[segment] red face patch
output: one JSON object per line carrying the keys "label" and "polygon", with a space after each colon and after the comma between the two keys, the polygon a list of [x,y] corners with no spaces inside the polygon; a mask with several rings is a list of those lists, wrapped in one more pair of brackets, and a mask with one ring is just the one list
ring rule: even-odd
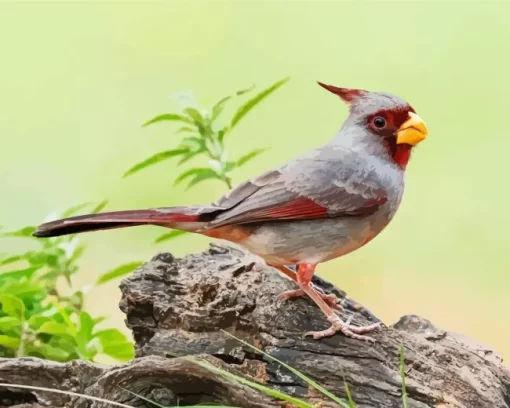
{"label": "red face patch", "polygon": [[414,109],[410,106],[395,109],[381,110],[367,117],[366,126],[371,132],[381,137],[386,148],[396,164],[405,169],[410,158],[412,146],[405,144],[396,144],[396,133],[401,126],[409,119],[409,112],[415,113]]}

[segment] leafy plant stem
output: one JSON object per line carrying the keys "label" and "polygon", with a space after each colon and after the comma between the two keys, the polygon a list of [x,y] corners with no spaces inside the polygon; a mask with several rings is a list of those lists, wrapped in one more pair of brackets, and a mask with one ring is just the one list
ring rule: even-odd
{"label": "leafy plant stem", "polygon": [[51,304],[58,310],[64,321],[70,330],[73,334],[74,335],[76,335],[76,330],[75,326],[70,319],[67,313],[66,312],[58,302],[56,299],[51,299]]}
{"label": "leafy plant stem", "polygon": [[230,191],[231,188],[232,190],[232,183],[231,178],[225,175],[222,178],[222,179],[225,183]]}
{"label": "leafy plant stem", "polygon": [[27,325],[25,322],[21,322],[20,331],[21,331],[19,339],[20,339],[19,346],[16,352],[16,357],[19,358],[24,356],[25,352],[25,343],[27,332]]}

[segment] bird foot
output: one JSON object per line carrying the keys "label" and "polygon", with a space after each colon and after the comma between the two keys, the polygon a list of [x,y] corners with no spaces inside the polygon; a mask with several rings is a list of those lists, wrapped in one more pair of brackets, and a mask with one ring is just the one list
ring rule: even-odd
{"label": "bird foot", "polygon": [[[312,284],[310,284],[313,290],[325,301],[327,305],[334,309],[338,311],[343,311],[343,307],[338,303],[339,299],[333,294],[325,294],[324,291],[317,286]],[[295,290],[289,290],[282,293],[279,297],[281,301],[285,301],[291,298],[305,296],[305,292],[300,289]]]}
{"label": "bird foot", "polygon": [[315,340],[332,336],[338,332],[342,333],[346,336],[355,339],[374,343],[377,341],[372,337],[363,335],[364,333],[368,333],[373,331],[380,327],[381,323],[379,322],[371,325],[359,327],[351,326],[352,316],[345,322],[340,319],[336,314],[327,318],[332,323],[331,327],[325,330],[319,331],[312,331],[305,333],[305,336],[312,336]]}

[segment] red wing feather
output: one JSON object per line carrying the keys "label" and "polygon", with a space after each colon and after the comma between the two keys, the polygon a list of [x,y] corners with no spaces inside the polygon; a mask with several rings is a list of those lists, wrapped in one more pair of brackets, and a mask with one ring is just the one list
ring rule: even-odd
{"label": "red wing feather", "polygon": [[347,208],[342,212],[329,213],[328,209],[317,203],[312,199],[304,197],[297,197],[284,203],[250,210],[236,215],[219,220],[216,224],[219,226],[226,225],[249,223],[264,221],[293,220],[299,220],[322,219],[330,217],[349,216],[370,215],[376,211],[387,201],[386,197],[368,200],[357,208]]}
{"label": "red wing feather", "polygon": [[246,214],[246,218],[255,219],[294,219],[296,220],[303,219],[324,218],[328,216],[326,208],[316,203],[312,200],[304,197],[299,197],[280,205],[261,209],[259,210],[252,211]]}

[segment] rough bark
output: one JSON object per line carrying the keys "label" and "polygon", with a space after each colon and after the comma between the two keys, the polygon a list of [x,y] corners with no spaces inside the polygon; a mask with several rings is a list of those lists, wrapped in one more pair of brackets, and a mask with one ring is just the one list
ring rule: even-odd
{"label": "rough bark", "polygon": [[[81,362],[62,364],[33,360],[0,360],[0,381],[60,388],[144,406],[142,402],[124,389],[152,398],[163,405],[213,402],[248,408],[282,406],[277,401],[182,359],[186,355],[208,355],[207,359],[217,365],[323,407],[338,407],[283,367],[241,345],[221,329],[256,346],[309,376],[338,396],[345,397],[344,378],[348,385],[358,408],[402,408],[401,379],[399,372],[399,348],[402,343],[405,348],[406,378],[409,407],[506,408],[510,408],[510,374],[497,354],[486,347],[460,335],[439,329],[428,321],[416,316],[404,316],[394,325],[380,329],[374,336],[378,341],[373,345],[338,335],[318,341],[301,336],[304,332],[326,328],[328,324],[318,309],[310,300],[303,298],[280,302],[277,297],[283,290],[295,288],[294,283],[236,249],[212,245],[208,251],[178,259],[167,253],[160,253],[122,282],[121,308],[126,314],[126,324],[133,331],[138,357],[129,364],[110,367],[101,367]],[[22,403],[58,407],[99,407],[103,405],[46,393],[12,389],[0,391],[0,405],[9,399]],[[353,324],[366,324],[378,319],[368,311],[345,297],[345,293],[317,278],[315,283],[340,297],[348,315],[353,315]]]}

